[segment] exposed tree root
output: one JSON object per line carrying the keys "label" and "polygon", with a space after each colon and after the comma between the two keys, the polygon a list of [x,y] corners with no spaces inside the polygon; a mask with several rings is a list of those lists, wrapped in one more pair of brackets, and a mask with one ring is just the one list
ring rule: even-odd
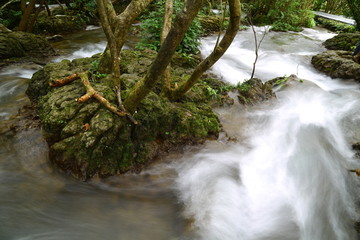
{"label": "exposed tree root", "polygon": [[134,119],[130,113],[126,111],[122,104],[120,105],[120,109],[119,109],[100,94],[91,86],[88,76],[88,72],[81,72],[83,73],[74,74],[64,78],[53,81],[50,84],[51,87],[57,87],[62,86],[70,82],[80,78],[86,90],[86,94],[85,94],[76,100],[77,102],[82,103],[83,103],[92,98],[96,99],[102,104],[110,111],[119,116],[122,117],[126,116],[132,123],[136,125],[140,123],[135,119]]}

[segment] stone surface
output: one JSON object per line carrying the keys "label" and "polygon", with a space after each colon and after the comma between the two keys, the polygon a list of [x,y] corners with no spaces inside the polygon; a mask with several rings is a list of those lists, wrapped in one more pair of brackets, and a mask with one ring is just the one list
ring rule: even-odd
{"label": "stone surface", "polygon": [[9,59],[16,58],[15,61],[20,62],[19,58],[24,58],[24,57],[36,59],[43,59],[48,56],[55,55],[55,51],[45,38],[30,33],[20,32],[8,32],[4,33],[0,33],[0,67],[5,61],[5,59]]}
{"label": "stone surface", "polygon": [[264,83],[259,79],[254,78],[249,80],[248,80],[241,84],[238,88],[238,99],[241,104],[248,105],[254,105],[264,101],[269,100],[275,97],[275,95],[273,91],[272,90],[272,84],[269,82]]}
{"label": "stone surface", "polygon": [[[159,94],[159,86],[143,100],[134,117],[141,123],[135,126],[125,119],[111,113],[93,98],[81,104],[74,101],[85,93],[85,89],[79,80],[61,87],[53,88],[48,87],[50,81],[92,68],[98,61],[98,56],[85,59],[77,59],[71,62],[66,60],[59,63],[50,63],[32,76],[27,93],[32,100],[37,103],[37,107],[43,130],[50,147],[50,155],[51,161],[68,173],[78,178],[86,180],[96,175],[104,177],[128,171],[138,171],[164,152],[181,147],[185,144],[198,143],[206,139],[217,136],[221,128],[220,122],[211,108],[213,102],[223,99],[222,90],[225,84],[215,80],[203,80],[187,94],[185,98],[177,102],[170,102]],[[123,96],[127,95],[127,89],[142,77],[154,56],[153,52],[122,51],[122,66]],[[99,93],[115,104],[115,97],[110,76],[98,78],[94,71],[90,82]],[[173,62],[173,79],[181,79],[187,76],[191,68],[185,68],[186,61]]]}
{"label": "stone surface", "polygon": [[330,50],[316,55],[312,57],[312,63],[315,68],[321,71],[334,78],[353,79],[360,82],[360,64],[356,63],[352,58],[352,52],[348,51],[334,50]]}
{"label": "stone surface", "polygon": [[323,44],[327,49],[332,50],[338,50],[353,51],[353,49],[360,40],[360,33],[341,33],[330,39],[326,40]]}

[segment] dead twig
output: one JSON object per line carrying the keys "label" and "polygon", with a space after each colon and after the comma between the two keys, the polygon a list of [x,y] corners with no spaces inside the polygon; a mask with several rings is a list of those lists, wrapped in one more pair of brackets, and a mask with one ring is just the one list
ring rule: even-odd
{"label": "dead twig", "polygon": [[59,87],[64,85],[75,80],[80,78],[80,75],[78,74],[73,74],[71,75],[61,79],[54,80],[49,83],[50,87]]}

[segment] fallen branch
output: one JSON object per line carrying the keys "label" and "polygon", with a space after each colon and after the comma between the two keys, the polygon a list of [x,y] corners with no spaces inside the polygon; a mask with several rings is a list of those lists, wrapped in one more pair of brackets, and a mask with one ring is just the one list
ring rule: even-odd
{"label": "fallen branch", "polygon": [[80,78],[80,74],[73,74],[64,78],[51,81],[49,84],[51,87],[59,87],[64,85],[75,80]]}

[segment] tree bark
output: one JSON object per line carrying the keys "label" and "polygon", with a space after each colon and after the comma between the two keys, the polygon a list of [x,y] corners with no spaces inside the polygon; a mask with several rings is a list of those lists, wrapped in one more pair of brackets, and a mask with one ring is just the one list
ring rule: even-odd
{"label": "tree bark", "polygon": [[108,44],[112,61],[113,76],[114,82],[114,86],[116,90],[118,98],[119,104],[120,105],[122,105],[121,100],[120,90],[121,86],[120,77],[120,58],[119,54],[121,49],[118,49],[118,47],[116,43],[116,39],[112,28],[111,27],[111,21],[115,22],[115,19],[110,19],[114,16],[109,8],[108,8],[105,3],[109,0],[97,0],[98,7],[99,13],[103,28],[104,31],[108,41]]}
{"label": "tree bark", "polygon": [[[35,5],[37,2],[37,0],[30,0],[30,1],[27,7],[26,5],[26,1],[22,1],[22,7],[24,10],[20,21],[18,30],[21,31],[26,31],[28,26],[29,20],[32,12],[33,12]],[[25,3],[25,7],[24,5]]]}
{"label": "tree bark", "polygon": [[130,92],[124,103],[126,109],[131,113],[135,111],[139,104],[142,99],[144,99],[154,86],[158,80],[163,74],[178,46],[182,40],[186,32],[190,26],[193,20],[201,8],[203,4],[203,0],[187,0],[185,7],[177,15],[174,22],[174,25],[170,31],[164,42],[161,46],[157,55],[157,56],[150,67],[145,77],[141,80],[137,82]]}
{"label": "tree bark", "polygon": [[240,0],[229,0],[230,20],[228,27],[224,36],[217,47],[216,47],[212,53],[197,66],[192,74],[188,80],[183,84],[173,91],[168,95],[169,99],[176,100],[180,98],[196,83],[203,73],[216,63],[222,56],[231,44],[237,33],[239,28],[240,24],[241,9]]}
{"label": "tree bark", "polygon": [[35,13],[33,15],[28,22],[26,32],[32,32],[37,18],[39,14],[41,11],[43,5],[44,5],[46,1],[44,0],[42,0],[39,5],[36,9]]}
{"label": "tree bark", "polygon": [[[133,0],[127,7],[120,15],[116,15],[112,4],[110,0],[106,0],[106,8],[108,13],[109,21],[112,26],[116,40],[117,49],[121,50],[125,42],[126,37],[129,31],[131,26],[136,19],[143,11],[153,0]],[[104,73],[111,73],[113,69],[112,68],[113,66],[111,62],[111,53],[109,49],[111,47],[108,45],[102,55],[99,65],[99,72]]]}
{"label": "tree bark", "polygon": [[[166,0],[164,10],[163,26],[160,41],[162,45],[164,42],[171,28],[172,23],[173,7],[173,0]],[[171,67],[170,62],[169,64],[164,72],[163,77],[163,89],[165,92],[170,90],[171,88]]]}

